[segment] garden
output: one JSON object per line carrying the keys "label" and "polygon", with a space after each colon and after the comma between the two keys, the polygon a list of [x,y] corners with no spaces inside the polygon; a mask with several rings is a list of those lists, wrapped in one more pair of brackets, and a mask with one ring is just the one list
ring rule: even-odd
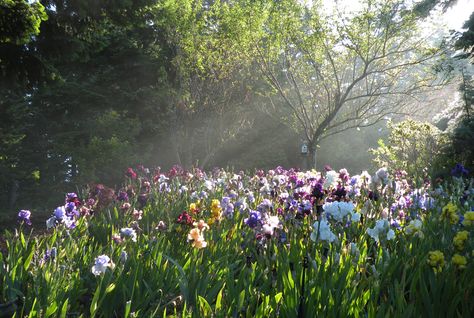
{"label": "garden", "polygon": [[0,0],[0,318],[49,317],[119,317],[474,317],[474,0]]}

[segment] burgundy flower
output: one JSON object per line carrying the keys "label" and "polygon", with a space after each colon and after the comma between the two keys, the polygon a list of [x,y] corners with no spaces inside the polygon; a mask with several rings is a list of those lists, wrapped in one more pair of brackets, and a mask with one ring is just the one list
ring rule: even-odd
{"label": "burgundy flower", "polygon": [[137,174],[136,173],[132,168],[128,168],[126,174],[126,176],[130,177],[131,179],[135,179],[137,178]]}
{"label": "burgundy flower", "polygon": [[178,217],[177,219],[177,223],[180,224],[192,226],[193,224],[193,220],[191,216],[185,211],[183,211]]}

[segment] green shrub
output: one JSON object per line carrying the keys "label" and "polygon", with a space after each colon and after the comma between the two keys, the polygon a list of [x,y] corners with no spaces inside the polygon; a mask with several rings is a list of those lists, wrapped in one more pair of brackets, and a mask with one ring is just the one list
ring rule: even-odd
{"label": "green shrub", "polygon": [[441,133],[441,131],[431,124],[409,119],[398,123],[388,122],[388,127],[390,131],[387,142],[380,139],[378,143],[380,147],[369,150],[374,156],[373,162],[378,166],[386,166],[390,171],[403,170],[413,177],[414,182],[418,184],[422,183],[425,178],[432,174],[433,170],[437,168],[437,162],[433,159],[440,155],[447,142],[446,136]]}

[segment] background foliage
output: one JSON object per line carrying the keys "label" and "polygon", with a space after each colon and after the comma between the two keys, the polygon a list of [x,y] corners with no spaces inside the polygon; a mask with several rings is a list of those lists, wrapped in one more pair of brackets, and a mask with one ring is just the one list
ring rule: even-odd
{"label": "background foliage", "polygon": [[[277,80],[289,84],[286,71],[295,65],[295,71],[307,84],[311,82],[311,73],[300,62],[294,44],[303,49],[313,48],[315,61],[324,62],[327,58],[318,43],[337,43],[337,37],[322,26],[317,4],[310,10],[293,1],[256,1],[140,0],[128,1],[2,0],[0,7],[0,218],[28,202],[29,208],[43,212],[66,191],[72,191],[84,184],[100,182],[112,186],[119,184],[126,167],[139,164],[168,167],[177,162],[189,168],[193,164],[208,169],[214,166],[233,166],[237,169],[267,168],[282,164],[288,166],[302,166],[303,158],[300,154],[300,146],[305,137],[275,86],[262,73],[262,63],[273,70]],[[347,131],[343,138],[330,137],[319,145],[318,162],[320,168],[326,163],[358,170],[365,169],[370,159],[366,149],[388,133],[379,123],[374,129],[358,132],[354,129]],[[446,160],[458,160],[472,168],[472,152],[466,151],[472,140],[472,102],[471,78],[466,75],[462,90],[466,107],[460,112],[459,128],[451,126],[453,146],[446,154]],[[468,58],[472,52],[471,30],[473,18],[466,22],[467,32],[458,35],[457,48],[464,49]],[[438,1],[430,1],[405,17],[411,22],[428,13]],[[412,31],[399,30],[400,37],[410,39]],[[364,19],[350,22],[362,29]],[[376,17],[366,13],[362,17],[377,22]],[[338,33],[356,36],[344,28]],[[305,33],[310,27],[315,33]]]}

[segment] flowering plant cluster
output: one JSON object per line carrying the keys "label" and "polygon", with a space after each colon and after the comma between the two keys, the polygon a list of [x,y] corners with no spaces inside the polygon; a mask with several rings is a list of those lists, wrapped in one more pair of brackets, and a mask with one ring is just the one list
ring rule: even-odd
{"label": "flowering plant cluster", "polygon": [[[470,274],[474,268],[474,200],[473,181],[462,172],[447,182],[432,186],[428,179],[423,186],[417,188],[405,172],[382,168],[371,174],[365,171],[352,176],[346,169],[335,170],[328,166],[324,171],[302,171],[280,167],[267,171],[258,170],[253,174],[217,169],[206,172],[196,168],[188,170],[175,166],[165,173],[162,169],[130,168],[125,172],[126,181],[117,191],[102,185],[91,186],[81,194],[67,193],[64,204],[56,208],[47,222],[46,234],[25,237],[23,232],[35,225],[34,213],[24,209],[18,212],[18,220],[22,225],[8,243],[7,256],[0,259],[0,278],[11,292],[20,289],[25,296],[24,312],[47,310],[52,303],[66,312],[83,312],[87,309],[93,315],[114,316],[123,311],[125,317],[135,311],[145,316],[167,315],[171,310],[184,317],[199,314],[206,316],[296,316],[298,309],[324,316],[350,316],[357,312],[368,316],[372,310],[404,316],[403,304],[420,315],[451,312],[466,313],[474,309],[472,304],[454,302],[452,308],[436,307],[444,300],[434,298],[450,289],[454,294],[449,297],[462,299],[458,291],[473,293],[474,279]],[[436,281],[428,297],[424,292],[427,281]],[[427,298],[430,302],[420,303],[416,300]],[[331,300],[336,294],[339,300]]]}

